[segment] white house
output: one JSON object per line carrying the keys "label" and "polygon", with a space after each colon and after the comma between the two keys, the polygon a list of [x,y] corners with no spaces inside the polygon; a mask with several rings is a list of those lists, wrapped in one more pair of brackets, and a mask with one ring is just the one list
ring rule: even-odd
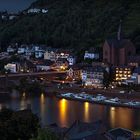
{"label": "white house", "polygon": [[18,71],[19,64],[15,63],[9,63],[3,67],[7,70],[10,70],[11,73],[17,73]]}
{"label": "white house", "polygon": [[11,53],[15,52],[15,49],[10,46],[7,48],[7,52],[9,53]]}
{"label": "white house", "polygon": [[49,48],[45,51],[44,56],[44,60],[47,60],[56,61],[56,50],[51,48]]}
{"label": "white house", "polygon": [[35,8],[30,8],[32,9],[28,9],[27,13],[40,13],[41,11],[41,9]]}
{"label": "white house", "polygon": [[48,9],[42,9],[42,13],[46,14],[48,11]]}
{"label": "white house", "polygon": [[21,47],[19,47],[17,53],[20,54],[24,54],[26,49],[27,48]]}
{"label": "white house", "polygon": [[99,66],[94,66],[96,67],[87,67],[83,69],[81,75],[83,84],[86,86],[92,86],[96,88],[104,87],[103,86],[104,72],[104,68]]}
{"label": "white house", "polygon": [[67,59],[70,55],[70,52],[68,51],[63,50],[65,51],[62,50],[58,50],[56,53],[56,59],[62,58],[63,60],[63,58]]}
{"label": "white house", "polygon": [[70,55],[67,59],[69,63],[70,66],[75,64],[76,62],[76,58],[74,56]]}
{"label": "white house", "polygon": [[86,51],[85,50],[84,59],[99,59],[99,53],[92,52]]}
{"label": "white house", "polygon": [[35,58],[42,58],[44,55],[44,50],[40,50],[42,49],[35,51]]}

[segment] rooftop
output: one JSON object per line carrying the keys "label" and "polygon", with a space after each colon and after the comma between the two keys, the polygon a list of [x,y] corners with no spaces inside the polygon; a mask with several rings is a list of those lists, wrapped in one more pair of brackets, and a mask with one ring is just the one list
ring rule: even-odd
{"label": "rooftop", "polygon": [[106,40],[110,47],[111,46],[117,48],[121,48],[125,46],[129,43],[131,43],[131,41],[127,39],[120,39],[122,40],[114,39],[108,39]]}
{"label": "rooftop", "polygon": [[113,138],[117,139],[117,137],[121,137],[120,136],[125,138],[129,138],[132,137],[133,133],[133,132],[127,129],[121,128],[117,128],[113,129],[109,131],[108,130],[108,134],[112,136]]}

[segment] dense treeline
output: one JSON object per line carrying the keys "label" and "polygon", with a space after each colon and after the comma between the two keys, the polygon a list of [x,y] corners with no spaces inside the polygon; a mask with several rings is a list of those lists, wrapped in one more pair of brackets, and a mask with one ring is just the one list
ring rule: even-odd
{"label": "dense treeline", "polygon": [[37,116],[33,114],[30,110],[16,111],[15,111],[8,109],[4,109],[0,110],[0,140],[29,140],[29,139],[37,136],[38,132],[38,128],[40,128],[39,120]]}
{"label": "dense treeline", "polygon": [[45,44],[50,45],[56,47],[62,47],[79,48],[79,50],[84,49],[88,47],[100,47],[106,38],[111,37],[115,37],[117,32],[118,26],[120,19],[122,19],[123,32],[125,37],[129,37],[133,41],[137,48],[140,44],[140,1],[138,0],[95,0],[39,0],[30,6],[32,7],[45,7],[49,10],[47,14],[27,15],[22,15],[16,20],[8,22],[0,22],[0,39],[1,45],[5,46],[10,43],[16,43],[14,42],[23,43],[32,43]]}

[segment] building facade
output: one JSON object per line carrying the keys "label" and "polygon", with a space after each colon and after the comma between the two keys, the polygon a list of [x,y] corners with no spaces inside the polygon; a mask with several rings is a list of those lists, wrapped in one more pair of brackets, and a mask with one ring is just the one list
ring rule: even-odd
{"label": "building facade", "polygon": [[82,81],[85,86],[91,86],[97,88],[102,88],[103,86],[104,74],[104,70],[106,70],[102,67],[100,66],[97,66],[93,67],[88,67],[82,70],[81,77],[82,77]]}
{"label": "building facade", "polygon": [[103,61],[110,64],[115,66],[126,65],[128,64],[128,57],[133,56],[135,55],[136,51],[135,47],[131,41],[127,39],[123,39],[121,35],[121,24],[120,24],[118,32],[118,35],[116,39],[107,39],[104,44],[103,47]]}
{"label": "building facade", "polygon": [[126,80],[130,78],[132,74],[132,67],[128,66],[114,66],[116,67],[112,67],[112,76],[115,82],[116,81],[121,81]]}

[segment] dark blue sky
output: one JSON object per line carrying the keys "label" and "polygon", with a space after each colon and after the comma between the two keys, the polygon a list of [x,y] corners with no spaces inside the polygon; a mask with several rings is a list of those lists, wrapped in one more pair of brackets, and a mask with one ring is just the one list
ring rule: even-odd
{"label": "dark blue sky", "polygon": [[27,8],[33,1],[36,1],[34,0],[0,0],[0,11],[2,11],[6,10],[10,12],[15,12],[20,11]]}

